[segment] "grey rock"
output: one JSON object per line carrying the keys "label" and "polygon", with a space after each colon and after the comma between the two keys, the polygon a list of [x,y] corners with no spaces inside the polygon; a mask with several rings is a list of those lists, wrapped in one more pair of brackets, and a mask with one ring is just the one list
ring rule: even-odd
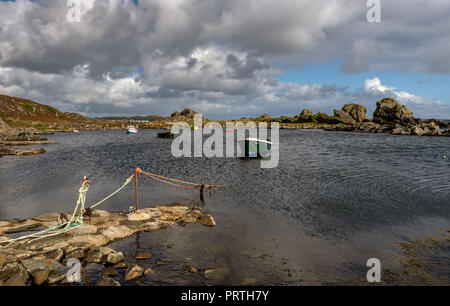
{"label": "grey rock", "polygon": [[97,280],[96,285],[97,286],[121,286],[119,282],[115,280],[110,277],[106,276],[102,276]]}

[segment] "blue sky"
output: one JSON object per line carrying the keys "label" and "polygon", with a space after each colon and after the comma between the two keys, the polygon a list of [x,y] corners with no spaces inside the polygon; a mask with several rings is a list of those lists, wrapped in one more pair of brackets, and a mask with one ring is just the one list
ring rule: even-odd
{"label": "blue sky", "polygon": [[399,89],[446,103],[450,103],[450,74],[443,74],[403,72],[393,72],[367,71],[360,73],[351,74],[342,72],[339,68],[343,60],[307,65],[301,68],[293,69],[286,65],[278,65],[285,72],[281,75],[276,77],[277,81],[284,82],[311,83],[315,83],[320,85],[333,84],[340,86],[347,86],[351,91],[361,87],[364,80],[371,78],[378,77],[388,84]]}

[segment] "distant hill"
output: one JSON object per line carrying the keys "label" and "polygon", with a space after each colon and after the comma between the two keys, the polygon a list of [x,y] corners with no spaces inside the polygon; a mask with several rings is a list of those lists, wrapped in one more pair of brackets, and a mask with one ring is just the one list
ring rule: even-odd
{"label": "distant hill", "polygon": [[4,95],[0,95],[0,116],[10,127],[17,128],[30,128],[32,127],[38,129],[62,129],[76,127],[82,128],[90,125],[97,126],[102,126],[109,123],[107,121],[92,119],[76,113],[62,112],[51,106],[38,103],[30,100],[14,97]]}
{"label": "distant hill", "polygon": [[140,121],[155,121],[159,120],[164,119],[164,117],[156,115],[150,115],[148,116],[140,116],[122,117],[102,117],[97,119],[101,119],[106,120],[125,121],[131,120]]}

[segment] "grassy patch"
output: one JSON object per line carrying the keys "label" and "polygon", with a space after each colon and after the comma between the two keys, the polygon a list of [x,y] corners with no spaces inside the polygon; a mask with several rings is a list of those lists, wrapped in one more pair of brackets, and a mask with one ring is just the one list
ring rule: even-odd
{"label": "grassy patch", "polygon": [[33,112],[34,111],[34,107],[32,105],[28,104],[24,104],[25,109],[27,109],[29,111]]}
{"label": "grassy patch", "polygon": [[54,114],[57,113],[57,110],[54,108],[50,106],[48,106],[46,107],[48,111]]}

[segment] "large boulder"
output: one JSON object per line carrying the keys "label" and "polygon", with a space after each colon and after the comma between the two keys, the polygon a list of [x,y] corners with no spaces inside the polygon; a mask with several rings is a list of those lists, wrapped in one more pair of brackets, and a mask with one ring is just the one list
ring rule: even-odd
{"label": "large boulder", "polygon": [[367,112],[367,108],[365,106],[357,104],[347,104],[341,109],[346,112],[357,122],[362,122],[367,119],[366,112]]}
{"label": "large boulder", "polygon": [[194,114],[195,115],[198,113],[194,111],[191,109],[187,108],[183,110],[180,114],[182,116],[190,118],[194,118]]}
{"label": "large boulder", "polygon": [[300,113],[300,117],[305,116],[312,116],[313,114],[312,110],[308,109],[302,109],[304,110]]}
{"label": "large boulder", "polygon": [[334,116],[337,118],[343,123],[347,125],[351,125],[353,126],[357,124],[356,120],[351,117],[346,111],[340,110],[334,110]]}
{"label": "large boulder", "polygon": [[388,123],[399,123],[401,124],[410,123],[414,124],[413,112],[404,105],[400,105],[397,101],[391,98],[385,98],[377,102],[377,107],[373,115],[373,121],[381,124]]}

